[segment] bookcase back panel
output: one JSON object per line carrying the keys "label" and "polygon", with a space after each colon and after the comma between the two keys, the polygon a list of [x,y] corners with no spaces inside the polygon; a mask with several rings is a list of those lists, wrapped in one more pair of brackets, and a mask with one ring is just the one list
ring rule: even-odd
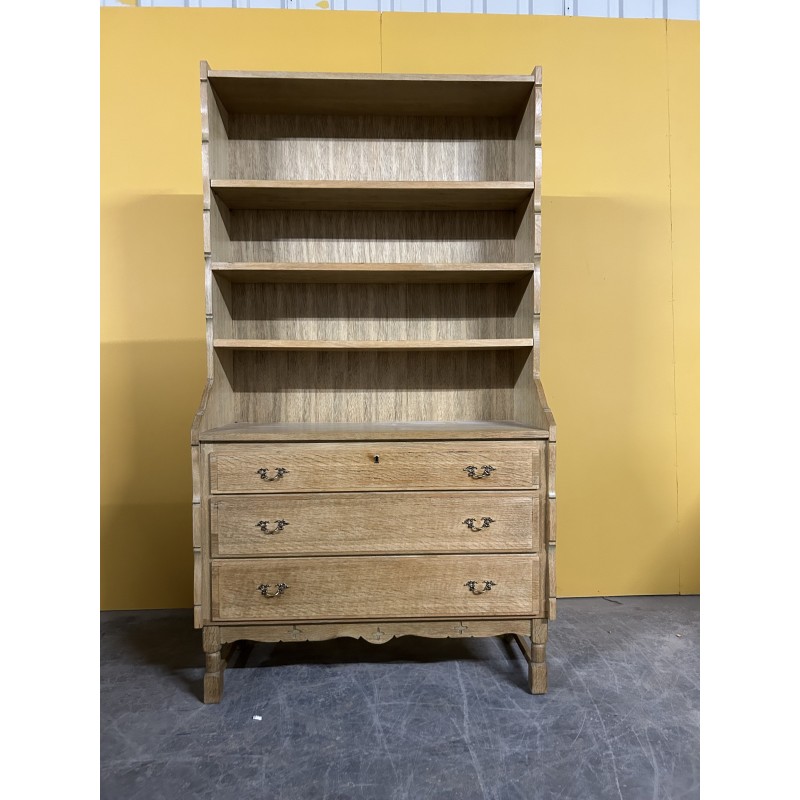
{"label": "bookcase back panel", "polygon": [[481,283],[459,284],[365,284],[261,283],[257,284],[232,284],[231,289],[231,309],[233,338],[259,339],[384,340],[428,340],[490,338],[512,338],[516,335],[515,314],[524,292],[523,284]]}
{"label": "bookcase back panel", "polygon": [[514,180],[514,143],[517,125],[512,119],[501,117],[458,117],[279,115],[237,115],[231,115],[228,126],[228,161],[215,168],[214,178],[280,180]]}
{"label": "bookcase back panel", "polygon": [[361,423],[417,421],[496,420],[513,420],[514,385],[526,359],[519,354],[503,351],[430,353],[420,352],[315,352],[234,353],[231,377],[237,422],[338,422]]}
{"label": "bookcase back panel", "polygon": [[510,262],[514,261],[515,217],[513,211],[357,211],[242,210],[230,212],[228,260],[256,262],[290,262],[395,263]]}

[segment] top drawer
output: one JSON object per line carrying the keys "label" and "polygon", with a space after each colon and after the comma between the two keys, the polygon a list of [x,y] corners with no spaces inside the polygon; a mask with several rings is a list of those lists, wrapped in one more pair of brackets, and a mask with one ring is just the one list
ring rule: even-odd
{"label": "top drawer", "polygon": [[540,484],[542,444],[534,442],[465,442],[393,443],[374,443],[261,445],[257,444],[218,445],[208,448],[211,493],[322,492],[338,491],[423,489],[538,489]]}

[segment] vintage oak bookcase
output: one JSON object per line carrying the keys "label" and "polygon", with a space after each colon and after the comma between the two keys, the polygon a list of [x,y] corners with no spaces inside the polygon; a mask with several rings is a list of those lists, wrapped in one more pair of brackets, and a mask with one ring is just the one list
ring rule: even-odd
{"label": "vintage oak bookcase", "polygon": [[408,634],[433,637],[514,636],[528,659],[531,692],[547,691],[546,626],[555,616],[555,424],[539,379],[541,192],[541,68],[526,76],[319,74],[214,71],[201,64],[202,145],[208,382],[190,433],[193,471],[194,619],[206,650],[205,703],[221,700],[227,646],[242,639],[271,642],[356,637],[377,643]]}

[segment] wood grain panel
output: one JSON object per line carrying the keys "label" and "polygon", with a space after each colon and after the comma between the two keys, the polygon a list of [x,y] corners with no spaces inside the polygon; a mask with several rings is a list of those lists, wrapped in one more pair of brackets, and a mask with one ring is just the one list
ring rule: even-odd
{"label": "wood grain panel", "polygon": [[[210,446],[209,467],[211,492],[216,493],[255,493],[425,489],[491,490],[512,488],[534,489],[539,487],[544,445],[533,442],[470,442],[454,443],[429,442],[420,444],[392,443],[290,444],[247,444]],[[471,478],[466,467],[475,466],[480,475],[485,464],[494,468],[486,478]],[[289,471],[275,480],[278,468]],[[267,480],[258,473],[262,469],[267,471]]]}
{"label": "wood grain panel", "polygon": [[536,100],[532,90],[528,96],[515,135],[513,145],[513,179],[529,181],[534,179],[534,155],[533,150],[535,142],[535,106]]}
{"label": "wood grain panel", "polygon": [[[454,340],[530,338],[530,301],[523,283],[396,284],[346,283],[342,284],[286,283],[233,284],[232,289],[232,339],[367,341],[375,339],[409,341],[436,340],[427,342],[432,347],[452,346]],[[524,305],[528,305],[527,329],[514,323],[517,312],[524,313]]]}
{"label": "wood grain panel", "polygon": [[[213,556],[260,556],[435,552],[446,553],[471,552],[534,552],[538,543],[539,521],[539,500],[535,494],[523,492],[412,492],[404,493],[344,493],[315,495],[312,502],[304,495],[279,494],[264,496],[219,496],[211,499],[211,547]],[[472,520],[471,528],[465,521]]]}
{"label": "wood grain panel", "polygon": [[512,211],[353,211],[241,210],[230,213],[230,256],[217,260],[258,262],[421,263],[510,262],[521,260],[515,257],[514,242],[517,222]]}
{"label": "wood grain panel", "polygon": [[548,598],[557,598],[556,566],[555,544],[549,544],[547,547],[547,594]]}
{"label": "wood grain panel", "polygon": [[[421,116],[253,115],[232,115],[229,133],[227,175],[216,174],[219,178],[278,180],[458,181],[513,181],[514,120],[509,118]],[[521,180],[530,180],[530,171]]]}
{"label": "wood grain panel", "polygon": [[[438,555],[434,556],[382,556],[247,559],[218,560],[212,563],[212,612],[215,620],[304,620],[358,617],[389,618],[424,616],[487,616],[536,614],[539,608],[538,556],[526,555]],[[472,579],[480,584],[489,579],[497,584],[477,596],[464,584]],[[263,597],[258,586],[268,584],[272,593],[281,582],[288,587],[281,596]]]}
{"label": "wood grain panel", "polygon": [[378,352],[358,351],[259,352],[233,351],[233,384],[236,408],[232,419],[245,422],[374,423],[426,421],[519,420],[514,411],[514,386],[528,351],[501,350],[481,351],[383,351]]}
{"label": "wood grain panel", "polygon": [[433,638],[467,638],[479,636],[500,636],[506,634],[529,635],[532,622],[528,619],[453,619],[447,620],[373,622],[346,622],[328,623],[310,622],[299,624],[220,624],[219,629],[223,643],[244,640],[267,642],[321,641],[342,637],[361,638],[374,644],[384,643],[396,637],[411,635]]}

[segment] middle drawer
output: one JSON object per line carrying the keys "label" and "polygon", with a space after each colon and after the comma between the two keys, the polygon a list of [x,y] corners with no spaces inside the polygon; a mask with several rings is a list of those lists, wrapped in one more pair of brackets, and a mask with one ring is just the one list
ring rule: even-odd
{"label": "middle drawer", "polygon": [[328,493],[309,495],[288,494],[215,496],[210,501],[211,553],[213,557],[239,556],[396,553],[411,552],[531,552],[537,550],[539,523],[538,493],[517,491],[502,492]]}

